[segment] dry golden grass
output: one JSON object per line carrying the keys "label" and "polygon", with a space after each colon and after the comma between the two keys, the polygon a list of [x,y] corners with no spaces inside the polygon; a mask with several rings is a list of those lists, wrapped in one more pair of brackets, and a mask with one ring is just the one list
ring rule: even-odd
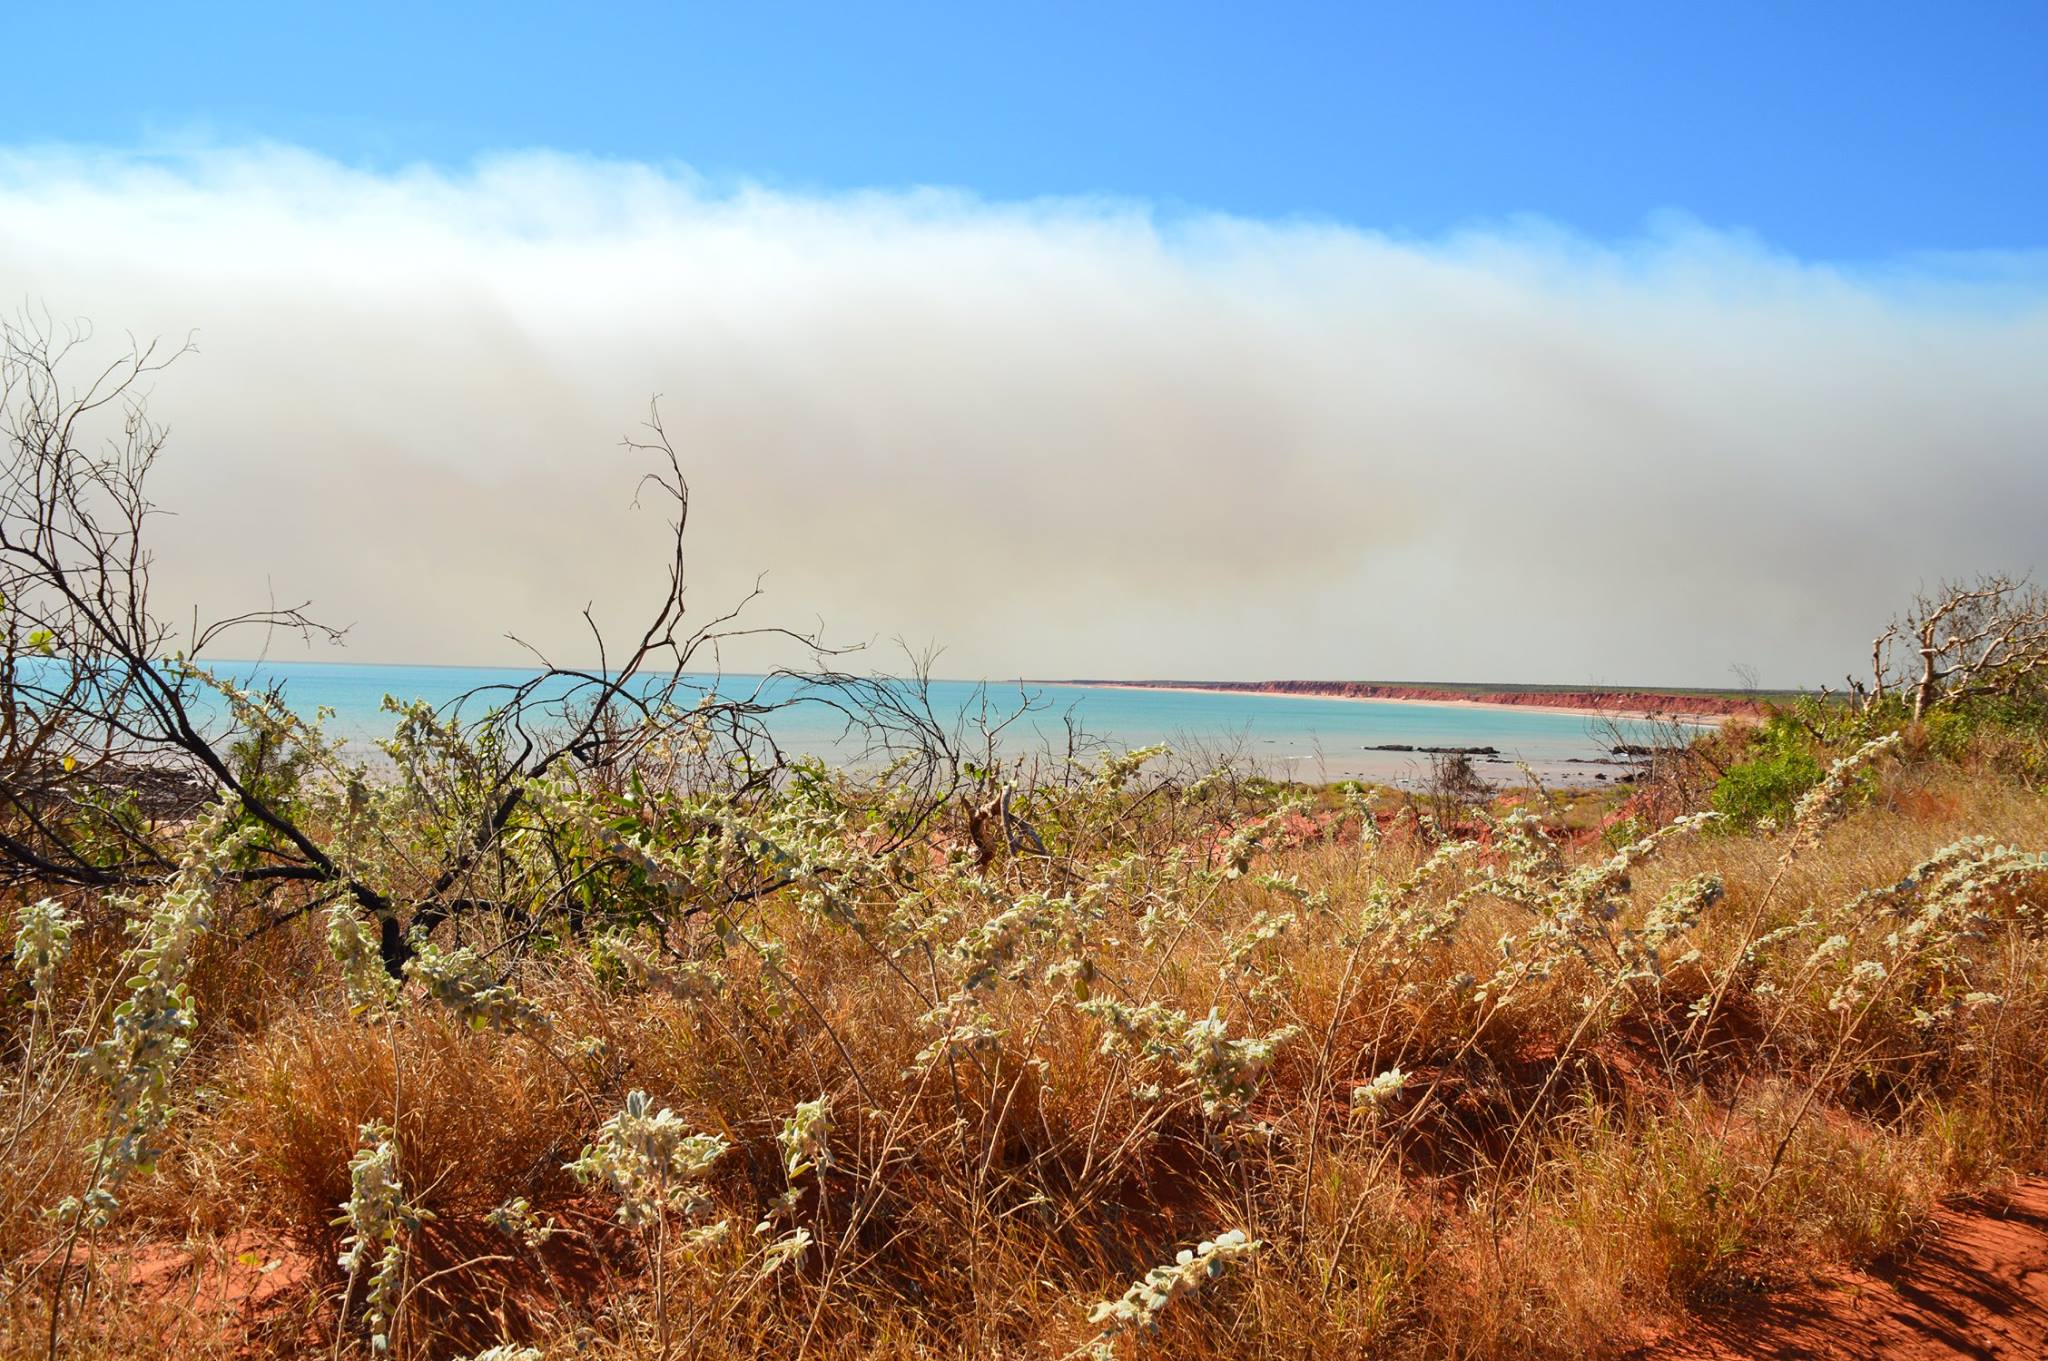
{"label": "dry golden grass", "polygon": [[[1069,1356],[1090,1342],[1089,1309],[1194,1242],[1240,1227],[1263,1244],[1243,1267],[1114,1345],[1120,1355],[1476,1358],[1611,1356],[1705,1300],[1833,1258],[1870,1259],[1906,1242],[1938,1199],[2041,1166],[2048,1149],[2048,973],[2037,919],[2006,905],[1964,949],[1970,985],[2003,1005],[1927,1025],[1903,996],[1855,1013],[1829,1006],[1841,977],[1804,964],[1820,920],[1966,834],[2048,847],[2048,802],[2024,787],[1932,760],[1890,766],[1870,795],[1788,865],[1784,839],[1709,834],[1678,841],[1631,873],[1617,927],[1637,925],[1672,888],[1713,873],[1726,892],[1687,938],[1700,954],[1649,985],[1619,982],[1562,948],[1503,1005],[1459,979],[1495,976],[1503,933],[1528,933],[1531,914],[1481,883],[1506,854],[1495,839],[1388,901],[1435,927],[1416,938],[1365,927],[1376,894],[1418,872],[1435,848],[1418,835],[1366,846],[1341,818],[1266,840],[1249,875],[1173,889],[1168,853],[1206,854],[1204,837],[1090,823],[1094,857],[1000,860],[984,876],[936,861],[900,872],[921,914],[905,928],[880,889],[839,917],[778,897],[751,907],[724,941],[696,922],[669,944],[710,971],[666,986],[615,988],[571,948],[529,958],[514,980],[553,1020],[539,1035],[475,1030],[417,1001],[386,1022],[350,1017],[314,919],[208,963],[195,985],[205,1029],[186,1072],[173,1152],[91,1250],[97,1306],[67,1323],[69,1355],[137,1355],[157,1329],[187,1355],[279,1356],[364,1347],[359,1318],[341,1319],[335,1219],[363,1123],[393,1123],[408,1199],[436,1218],[413,1232],[402,1354],[461,1355],[502,1339],[558,1356],[652,1357],[657,1312],[673,1322],[676,1356]],[[670,1249],[660,1296],[652,1289],[645,1238],[608,1225],[614,1202],[562,1170],[632,1089],[727,1141],[702,1219],[729,1221],[723,1241]],[[1220,1096],[1109,1035],[1060,964],[1086,957],[1089,996],[1225,1018],[1230,1038],[1289,1032],[1257,1079]],[[0,1228],[20,1261],[53,1233],[26,1211],[73,1182],[84,1111],[76,1094],[16,1146]],[[254,1307],[203,1304],[236,1266],[138,1274],[133,1264],[222,1241],[289,1260],[305,1279]],[[786,1189],[777,1133],[798,1102],[830,1097],[836,1166]],[[1030,895],[1063,902],[974,983],[961,942]],[[45,1277],[9,1271],[0,1357],[39,1354]],[[538,1247],[494,1231],[487,1216],[515,1196],[558,1233]],[[1580,805],[1559,853],[1573,867],[1608,855]],[[1408,1083],[1385,1107],[1354,1107],[1353,1089],[1398,1066]],[[1807,931],[1751,970],[1736,965],[1758,934],[1784,925]],[[799,1225],[816,1241],[794,1262],[768,1269],[763,1246]],[[981,1042],[920,1060],[953,1024],[974,1026]],[[1876,950],[1889,926],[1873,918],[1846,948]],[[1731,979],[1704,1030],[1686,1018]]]}
{"label": "dry golden grass", "polygon": [[515,1195],[541,1201],[566,1199],[571,1182],[561,1166],[578,1148],[593,1121],[572,1074],[527,1039],[468,1031],[428,1014],[401,1028],[366,1025],[330,1013],[292,1016],[232,1053],[216,1076],[214,1105],[188,1130],[186,1166],[196,1171],[203,1151],[232,1149],[231,1158],[207,1169],[211,1186],[310,1240],[326,1240],[325,1226],[349,1192],[348,1158],[358,1145],[358,1128],[373,1119],[396,1124],[416,1202],[442,1219],[476,1218]]}

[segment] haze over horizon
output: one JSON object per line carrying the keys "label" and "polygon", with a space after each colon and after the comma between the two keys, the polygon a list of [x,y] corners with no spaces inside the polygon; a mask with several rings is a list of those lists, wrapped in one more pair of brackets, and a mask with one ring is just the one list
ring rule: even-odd
{"label": "haze over horizon", "polygon": [[[370,76],[350,44],[261,71],[222,108],[207,84],[234,44],[158,69],[140,11],[105,54],[106,106],[74,120],[33,85],[0,133],[0,292],[114,335],[198,333],[200,350],[154,384],[153,409],[174,431],[158,480],[161,599],[222,611],[289,597],[356,628],[339,660],[517,664],[507,632],[571,653],[585,602],[620,627],[660,583],[660,518],[630,505],[641,464],[619,446],[655,394],[693,482],[692,602],[709,611],[769,574],[755,620],[942,647],[945,675],[1481,681],[1726,686],[1739,662],[1772,687],[1836,684],[1916,587],[1947,575],[2037,569],[2048,477],[2048,239],[2025,158],[2048,122],[2022,56],[2037,24],[2019,8],[1934,43],[1888,10],[1857,24],[1787,23],[1748,107],[1725,100],[1762,13],[1744,10],[1687,66],[1688,19],[1619,27],[1600,62],[1555,33],[1533,52],[1451,45],[1390,16],[1374,28],[1328,15],[1325,51],[1206,15],[1177,27],[1162,65],[1127,19],[1016,58],[1046,80],[993,79],[983,108],[968,88],[999,59],[1000,35],[939,30],[958,107],[892,103],[890,71],[933,54],[888,25],[749,46],[703,16],[675,110],[561,50],[561,21],[472,28],[501,67],[488,84],[467,59],[439,92],[413,82],[459,34],[437,15]],[[1928,65],[1977,73],[1921,90],[1910,125],[1892,120],[1886,87]],[[554,114],[518,103],[517,80],[552,69]],[[816,74],[819,105],[791,117],[789,72]],[[1534,123],[1524,96],[1539,79],[1570,89]],[[1799,79],[1833,82],[1810,110],[1794,99]],[[1426,52],[1462,77],[1432,90]],[[1832,141],[1856,117],[1886,135]],[[357,44],[398,22],[373,11]],[[1087,118],[1100,136],[1062,160]]]}

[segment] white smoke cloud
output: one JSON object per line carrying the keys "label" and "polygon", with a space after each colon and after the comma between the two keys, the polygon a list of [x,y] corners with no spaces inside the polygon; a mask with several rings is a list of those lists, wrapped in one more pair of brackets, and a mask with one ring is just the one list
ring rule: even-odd
{"label": "white smoke cloud", "polygon": [[1599,245],[1536,222],[1413,241],[1322,223],[1169,215],[1125,202],[990,203],[934,190],[839,195],[707,190],[685,170],[536,154],[491,159],[466,172],[367,173],[283,147],[149,155],[53,149],[0,152],[0,295],[118,331],[197,335],[201,351],[159,380],[152,409],[175,429],[160,476],[162,596],[226,610],[275,590],[356,625],[349,655],[362,660],[516,661],[506,631],[573,653],[584,603],[621,626],[660,584],[661,521],[630,506],[640,464],[618,445],[655,393],[693,481],[692,603],[707,612],[769,573],[759,620],[945,645],[944,674],[1727,682],[1730,662],[1754,663],[1770,683],[1838,682],[1906,592],[1942,574],[2035,567],[2048,491],[2048,276],[2039,256],[1949,257],[1851,269],[1793,259],[1749,238],[1670,219],[1623,245]]}

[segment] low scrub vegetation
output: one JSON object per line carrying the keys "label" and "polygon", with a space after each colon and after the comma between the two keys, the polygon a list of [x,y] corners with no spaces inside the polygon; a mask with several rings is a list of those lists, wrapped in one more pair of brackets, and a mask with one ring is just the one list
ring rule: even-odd
{"label": "low scrub vegetation", "polygon": [[[868,759],[838,770],[782,758],[757,707],[633,679],[660,660],[684,672],[702,634],[679,634],[682,561],[631,665],[547,671],[555,687],[496,696],[484,718],[400,704],[381,753],[350,751],[266,695],[237,690],[155,629],[119,518],[94,512],[63,422],[19,424],[0,530],[7,718],[0,844],[10,957],[0,1029],[0,1355],[554,1357],[1612,1356],[1705,1303],[1908,1242],[1939,1197],[1987,1190],[2048,1156],[2048,829],[2028,668],[1972,672],[1970,687],[1812,702],[1660,755],[1643,786],[1594,794],[1490,789],[1451,804],[1362,787],[1296,788],[1150,751],[1005,752],[997,723],[942,724],[910,683],[812,678],[871,738]],[[100,463],[100,486],[139,499],[134,462]]]}

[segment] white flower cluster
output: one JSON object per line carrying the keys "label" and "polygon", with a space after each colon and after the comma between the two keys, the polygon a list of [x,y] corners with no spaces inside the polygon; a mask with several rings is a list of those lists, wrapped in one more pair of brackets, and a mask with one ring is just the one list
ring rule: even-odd
{"label": "white flower cluster", "polygon": [[1098,1331],[1090,1347],[1091,1356],[1113,1358],[1116,1337],[1156,1327],[1159,1314],[1175,1300],[1192,1295],[1263,1246],[1241,1230],[1231,1230],[1205,1241],[1192,1250],[1181,1250],[1173,1263],[1155,1267],[1128,1289],[1121,1298],[1096,1304],[1088,1320]]}
{"label": "white flower cluster", "polygon": [[1699,950],[1690,947],[1671,960],[1664,957],[1668,946],[1693,932],[1710,908],[1721,901],[1726,889],[1719,875],[1705,874],[1692,877],[1673,887],[1645,916],[1640,926],[1623,930],[1616,940],[1616,955],[1624,967],[1624,980],[1660,982],[1670,968],[1695,962],[1699,957]]}
{"label": "white flower cluster", "polygon": [[1603,861],[1569,871],[1532,819],[1519,811],[1499,824],[1507,862],[1489,875],[1484,886],[1495,896],[1528,912],[1536,921],[1526,932],[1504,934],[1499,943],[1502,965],[1473,995],[1503,1003],[1521,984],[1550,977],[1562,964],[1575,959],[1609,985],[1605,994],[1618,1004],[1638,985],[1658,986],[1669,967],[1698,958],[1690,949],[1667,961],[1667,951],[1686,937],[1724,892],[1719,878],[1699,875],[1676,886],[1633,928],[1619,927],[1618,920],[1631,903],[1632,871],[1678,837],[1698,832],[1716,817],[1712,813],[1685,816],[1628,843]]}
{"label": "white flower cluster", "polygon": [[593,933],[586,950],[592,973],[600,984],[612,991],[658,990],[678,999],[706,1000],[722,992],[726,981],[721,973],[696,960],[657,961],[640,934],[621,929]]}
{"label": "white flower cluster", "polygon": [[29,973],[35,1001],[47,1003],[55,984],[56,973],[68,952],[70,935],[75,923],[55,899],[44,898],[24,908],[18,916],[13,953],[14,968]]}
{"label": "white flower cluster", "polygon": [[327,945],[341,972],[351,1012],[357,1015],[379,1015],[393,1005],[398,998],[399,982],[384,966],[377,939],[355,909],[345,905],[337,905],[328,911]]}
{"label": "white flower cluster", "polygon": [[552,1221],[543,1219],[534,1212],[528,1198],[521,1196],[506,1200],[486,1214],[484,1223],[497,1231],[522,1243],[529,1248],[538,1248],[553,1238],[558,1230]]}
{"label": "white flower cluster", "polygon": [[[986,1013],[975,1012],[969,1019],[952,1025],[944,1034],[920,1050],[913,1061],[911,1072],[922,1072],[941,1060],[952,1061],[963,1059],[975,1054],[995,1051],[1005,1032],[994,1025]],[[951,1012],[952,1008],[942,1008],[924,1018],[927,1023],[944,1020]]]}
{"label": "white flower cluster", "polygon": [[[1266,910],[1259,912],[1226,942],[1226,952],[1218,967],[1218,980],[1228,983],[1234,979],[1249,978],[1258,972],[1259,956],[1273,953],[1268,948],[1283,938],[1301,920],[1296,912]],[[1292,878],[1282,879],[1277,876],[1261,876],[1260,886],[1295,899],[1313,912],[1324,911],[1328,905],[1324,894],[1305,892]]]}
{"label": "white flower cluster", "polygon": [[1846,951],[1849,945],[1847,936],[1837,933],[1829,936],[1816,945],[1808,957],[1803,967],[1810,968]]}
{"label": "white flower cluster", "polygon": [[1838,987],[1831,996],[1828,1005],[1831,1011],[1846,1013],[1861,1005],[1872,991],[1880,987],[1890,975],[1883,963],[1867,959],[1858,962],[1851,970],[1847,980]]}
{"label": "white flower cluster", "polygon": [[1240,1111],[1255,1093],[1279,1048],[1298,1033],[1298,1027],[1287,1026],[1266,1035],[1229,1039],[1226,1023],[1213,1006],[1206,1018],[1188,1024],[1182,1036],[1181,1072],[1198,1088],[1204,1113],[1212,1117]]}
{"label": "white flower cluster", "polygon": [[[794,1214],[801,1200],[800,1180],[809,1174],[822,1172],[835,1164],[829,1140],[833,1124],[829,1099],[824,1097],[798,1104],[793,1115],[785,1119],[776,1139],[782,1151],[786,1190],[772,1203],[766,1216],[755,1227],[755,1237],[766,1240],[778,1218]],[[814,1241],[808,1229],[798,1226],[763,1246],[760,1270],[767,1274],[800,1257]]]}
{"label": "white flower cluster", "polygon": [[1380,1073],[1369,1083],[1354,1088],[1351,1095],[1352,1109],[1359,1112],[1376,1112],[1406,1087],[1408,1074],[1397,1066]]}
{"label": "white flower cluster", "polygon": [[1451,872],[1479,853],[1477,841],[1456,840],[1441,845],[1406,878],[1395,884],[1373,883],[1357,917],[1356,931],[1360,937],[1380,936],[1381,951],[1389,964],[1399,962],[1413,951],[1450,942],[1470,906],[1489,886],[1483,881],[1451,894],[1440,903],[1423,891],[1431,883],[1451,877]]}
{"label": "white flower cluster", "polygon": [[1902,733],[1893,732],[1871,740],[1853,752],[1833,762],[1825,777],[1798,800],[1791,819],[1791,841],[1786,852],[1789,856],[1814,846],[1825,827],[1840,815],[1857,775],[1881,756],[1897,747],[1902,740]]}
{"label": "white flower cluster", "polygon": [[1377,848],[1383,840],[1371,796],[1358,781],[1343,781],[1338,785],[1347,812],[1358,817],[1360,821],[1359,845]]}
{"label": "white flower cluster", "polygon": [[539,1031],[547,1028],[550,1022],[544,1011],[509,986],[499,983],[488,963],[465,946],[446,952],[428,942],[420,942],[407,966],[408,976],[423,983],[427,994],[475,1030]]}
{"label": "white flower cluster", "polygon": [[835,1165],[830,1143],[833,1120],[829,1098],[822,1096],[815,1100],[799,1103],[791,1117],[785,1119],[776,1140],[782,1149],[786,1181],[793,1182],[809,1172],[828,1170]]}
{"label": "white flower cluster", "polygon": [[1286,826],[1290,819],[1305,812],[1309,808],[1308,800],[1299,796],[1293,796],[1280,803],[1263,816],[1247,821],[1230,832],[1222,841],[1218,851],[1225,879],[1238,879],[1249,873],[1254,855],[1264,847],[1268,837]]}
{"label": "white flower cluster", "polygon": [[1122,790],[1139,769],[1154,759],[1170,754],[1170,747],[1161,744],[1135,748],[1119,754],[1113,754],[1104,758],[1095,770],[1092,783],[1099,793],[1112,793]]}
{"label": "white flower cluster", "polygon": [[668,1107],[655,1112],[645,1091],[631,1091],[622,1110],[603,1122],[596,1139],[566,1168],[586,1183],[601,1183],[619,1197],[618,1222],[629,1227],[644,1227],[673,1211],[693,1218],[711,1205],[710,1197],[700,1180],[729,1146],[724,1137],[695,1133]]}
{"label": "white flower cluster", "polygon": [[[1801,967],[1802,978],[1840,957],[1844,962],[1827,1005],[1844,1015],[1887,998],[1910,1004],[1913,1023],[1925,1028],[2002,1001],[1972,984],[1974,948],[2002,921],[2027,931],[2041,929],[2036,887],[2048,881],[2048,856],[2024,853],[1980,836],[1962,839],[1932,854],[1894,885],[1866,891],[1825,916],[1810,913],[1801,924],[1812,929],[1823,920],[1838,928],[1816,945]],[[1879,939],[1871,939],[1885,914],[1898,924]],[[1852,962],[1852,936],[1866,943],[1853,953],[1870,955]]]}
{"label": "white flower cluster", "polygon": [[972,992],[992,985],[999,979],[1022,973],[1016,960],[1021,948],[1041,929],[1049,915],[1056,915],[1056,908],[1070,903],[1054,904],[1041,895],[1031,894],[964,935],[950,953],[952,963],[962,971],[961,992]]}
{"label": "white flower cluster", "polygon": [[1178,1010],[1154,1004],[1134,1008],[1106,997],[1076,1003],[1076,1009],[1101,1021],[1106,1030],[1102,1044],[1103,1053],[1128,1052],[1140,1057],[1173,1065],[1198,1097],[1204,1114],[1214,1118],[1238,1114],[1253,1097],[1279,1048],[1298,1033],[1298,1027],[1287,1026],[1263,1036],[1228,1037],[1228,1024],[1214,1007],[1205,1018],[1194,1020]]}

